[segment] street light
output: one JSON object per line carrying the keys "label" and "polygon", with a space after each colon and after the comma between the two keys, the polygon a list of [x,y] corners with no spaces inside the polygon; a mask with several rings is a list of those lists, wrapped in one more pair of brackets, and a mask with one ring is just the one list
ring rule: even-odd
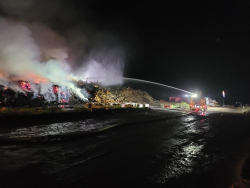
{"label": "street light", "polygon": [[223,101],[223,107],[224,105],[225,93],[226,92],[222,91]]}

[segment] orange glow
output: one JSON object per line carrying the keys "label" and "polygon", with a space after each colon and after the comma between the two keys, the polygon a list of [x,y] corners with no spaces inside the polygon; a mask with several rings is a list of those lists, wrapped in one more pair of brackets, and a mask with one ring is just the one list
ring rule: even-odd
{"label": "orange glow", "polygon": [[37,84],[48,82],[48,79],[42,77],[42,76],[34,74],[35,73],[27,73],[23,76],[19,76],[13,77],[10,81],[26,80],[29,81],[33,82]]}
{"label": "orange glow", "polygon": [[26,80],[31,80],[35,83],[40,84],[38,83],[43,83],[48,82],[48,79],[42,77],[33,73],[28,73],[30,74],[26,74],[25,77],[29,79]]}
{"label": "orange glow", "polygon": [[4,78],[5,76],[5,74],[4,73],[0,71],[0,78]]}

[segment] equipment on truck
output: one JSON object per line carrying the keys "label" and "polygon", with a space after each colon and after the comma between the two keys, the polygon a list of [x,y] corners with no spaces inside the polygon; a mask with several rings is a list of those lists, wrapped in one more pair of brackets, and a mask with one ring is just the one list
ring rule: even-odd
{"label": "equipment on truck", "polygon": [[189,104],[191,110],[198,110],[203,112],[207,111],[206,99],[204,98],[199,98],[195,99],[191,97],[190,104],[190,106]]}

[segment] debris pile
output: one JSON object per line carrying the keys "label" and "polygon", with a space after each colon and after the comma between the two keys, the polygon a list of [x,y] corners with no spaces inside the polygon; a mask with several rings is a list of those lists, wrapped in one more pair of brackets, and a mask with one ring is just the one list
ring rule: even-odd
{"label": "debris pile", "polygon": [[[82,100],[77,94],[71,89],[64,89],[57,85],[54,85],[42,94],[39,92],[41,88],[36,92],[32,90],[28,82],[21,81],[17,83],[17,87],[23,90],[21,92],[15,91],[10,88],[5,87],[0,85],[0,107],[42,107],[54,105],[72,105],[83,104],[87,102]],[[117,103],[115,104],[135,103],[155,105],[159,105],[160,102],[152,98],[147,92],[139,90],[135,90],[129,87],[125,88],[108,88],[101,85],[98,83],[93,82],[89,83],[85,83],[81,85],[77,84],[76,85],[88,98],[89,102],[93,103],[97,103],[105,105],[112,104]]]}
{"label": "debris pile", "polygon": [[95,93],[94,97],[90,100],[92,100],[92,102],[96,102],[105,104],[112,103],[140,103],[153,105],[157,105],[159,102],[151,97],[147,92],[139,90],[135,90],[129,87],[128,88],[124,88],[112,89],[108,88],[100,87]]}

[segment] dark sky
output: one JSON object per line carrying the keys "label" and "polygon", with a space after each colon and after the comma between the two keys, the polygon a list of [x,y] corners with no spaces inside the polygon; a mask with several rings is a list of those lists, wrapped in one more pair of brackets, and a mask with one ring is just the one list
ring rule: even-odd
{"label": "dark sky", "polygon": [[168,1],[134,1],[133,3],[129,1],[96,1],[90,6],[95,15],[94,21],[100,25],[106,23],[101,27],[108,27],[124,36],[128,43],[132,44],[132,57],[128,59],[125,69],[125,76],[153,81],[181,88],[193,92],[198,91],[202,91],[204,95],[210,96],[217,99],[221,98],[221,91],[225,90],[228,104],[237,101],[250,101],[249,75],[250,47],[250,1],[201,1],[197,2],[191,1],[171,3]]}
{"label": "dark sky", "polygon": [[[206,96],[221,100],[223,89],[226,93],[226,103],[232,104],[237,101],[250,102],[249,72],[250,50],[250,1],[229,1],[221,1],[217,0],[205,1],[148,1],[142,1],[114,0],[110,1],[96,0],[61,0],[43,0],[22,0],[29,2],[41,2],[36,4],[38,8],[24,12],[18,15],[18,8],[10,15],[16,17],[30,21],[40,21],[49,25],[61,34],[69,28],[78,25],[80,29],[92,33],[92,27],[96,31],[104,32],[107,31],[113,35],[117,36],[126,50],[126,61],[124,73],[124,77],[138,78],[169,85],[193,92],[201,91]],[[0,15],[9,16],[7,11],[0,11]],[[48,2],[43,8],[43,2]],[[61,2],[59,9],[58,2]],[[21,2],[16,0],[12,2]],[[9,2],[8,0],[0,0]],[[57,10],[56,14],[53,13]]]}

